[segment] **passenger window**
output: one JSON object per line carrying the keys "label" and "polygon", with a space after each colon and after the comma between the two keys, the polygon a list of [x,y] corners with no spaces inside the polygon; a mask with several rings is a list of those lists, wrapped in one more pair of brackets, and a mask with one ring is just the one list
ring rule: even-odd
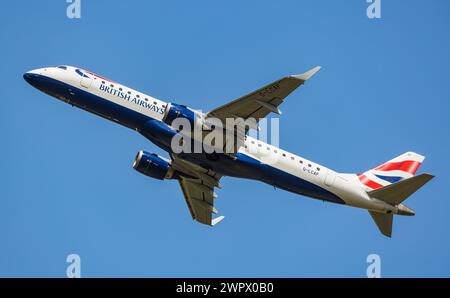
{"label": "passenger window", "polygon": [[321,168],[317,167],[317,171],[320,171],[320,169]]}
{"label": "passenger window", "polygon": [[294,157],[291,157],[291,160],[294,160]]}
{"label": "passenger window", "polygon": [[301,163],[299,164],[303,164],[303,161],[302,160],[298,161]]}
{"label": "passenger window", "polygon": [[311,164],[308,164],[308,167],[311,167]]}

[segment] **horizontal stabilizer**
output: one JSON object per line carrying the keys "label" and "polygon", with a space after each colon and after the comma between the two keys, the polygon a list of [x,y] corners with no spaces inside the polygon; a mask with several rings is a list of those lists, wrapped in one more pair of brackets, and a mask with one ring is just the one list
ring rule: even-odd
{"label": "horizontal stabilizer", "polygon": [[369,212],[376,224],[382,234],[388,237],[392,237],[393,214],[386,214],[369,211]]}
{"label": "horizontal stabilizer", "polygon": [[429,174],[420,174],[386,186],[369,192],[368,193],[369,196],[383,201],[394,206],[395,206],[401,203],[420,188],[434,177],[433,175]]}

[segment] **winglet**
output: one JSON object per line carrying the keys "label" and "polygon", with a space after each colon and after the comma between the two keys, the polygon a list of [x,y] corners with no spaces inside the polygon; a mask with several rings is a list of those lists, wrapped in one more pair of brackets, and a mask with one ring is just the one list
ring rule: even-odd
{"label": "winglet", "polygon": [[312,69],[302,74],[296,75],[292,75],[291,77],[304,81],[308,80],[311,77],[317,72],[321,69],[321,66],[317,66]]}
{"label": "winglet", "polygon": [[225,218],[225,216],[219,216],[219,217],[212,219],[211,224],[211,226],[214,226]]}

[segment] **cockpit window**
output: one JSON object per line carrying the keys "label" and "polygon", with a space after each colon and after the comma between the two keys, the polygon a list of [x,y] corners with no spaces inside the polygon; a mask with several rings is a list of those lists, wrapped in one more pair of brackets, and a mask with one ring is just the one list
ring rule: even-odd
{"label": "cockpit window", "polygon": [[67,70],[67,67],[65,66],[59,66],[56,68],[64,69],[62,70]]}

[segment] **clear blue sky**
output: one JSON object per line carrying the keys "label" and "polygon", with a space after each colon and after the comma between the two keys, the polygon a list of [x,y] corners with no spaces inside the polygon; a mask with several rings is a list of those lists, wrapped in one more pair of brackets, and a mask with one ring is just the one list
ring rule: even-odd
{"label": "clear blue sky", "polygon": [[[378,253],[382,259],[382,276],[450,276],[450,197],[448,192],[450,156],[450,54],[450,2],[445,0],[382,1],[382,20],[369,20],[366,16],[366,0],[336,1],[82,1],[82,19],[72,20],[66,17],[66,0],[53,1],[8,1],[2,4],[0,27],[2,65],[1,80],[0,123],[2,139],[0,181],[0,276],[65,277],[67,254],[78,253],[82,261],[82,276],[170,277],[174,276],[249,277],[365,277],[367,254]],[[302,72],[318,64],[324,67],[309,83],[290,96],[282,107],[284,113],[280,120],[281,147],[342,172],[361,172],[409,150],[424,154],[427,158],[420,170],[438,176],[406,202],[416,213],[416,217],[395,217],[394,236],[389,240],[380,234],[366,211],[317,201],[279,190],[258,182],[224,178],[216,206],[227,218],[213,229],[192,221],[177,182],[152,180],[134,171],[131,165],[137,151],[141,149],[168,156],[137,133],[62,103],[34,89],[23,80],[22,75],[27,70],[61,64],[80,66],[164,100],[209,110],[283,76]]]}

